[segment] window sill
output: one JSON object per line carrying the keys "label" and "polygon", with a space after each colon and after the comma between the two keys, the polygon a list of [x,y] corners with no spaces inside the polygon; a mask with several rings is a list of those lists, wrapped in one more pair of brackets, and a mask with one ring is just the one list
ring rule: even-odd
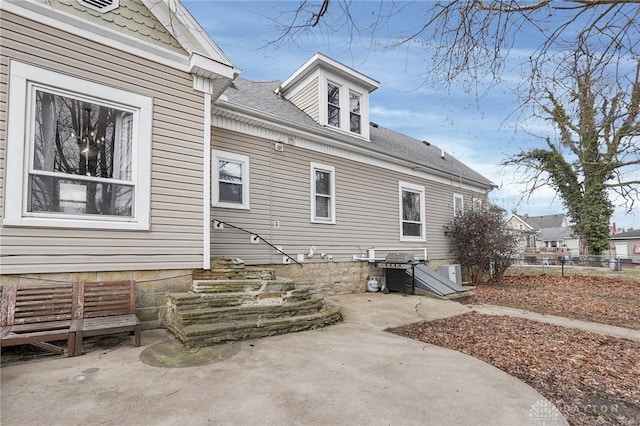
{"label": "window sill", "polygon": [[87,229],[122,230],[149,231],[150,227],[149,223],[116,221],[98,220],[68,219],[62,219],[35,217],[24,217],[22,218],[5,218],[2,222],[3,226],[14,227],[29,227],[52,228]]}
{"label": "window sill", "polygon": [[212,204],[212,207],[217,208],[233,209],[242,210],[250,210],[250,205],[246,205],[234,204],[230,203],[219,202],[217,203]]}
{"label": "window sill", "polygon": [[322,224],[335,225],[337,221],[333,220],[326,220],[312,219],[311,218],[310,223],[317,224]]}
{"label": "window sill", "polygon": [[426,238],[422,237],[409,237],[401,236],[400,239],[401,242],[426,242]]}

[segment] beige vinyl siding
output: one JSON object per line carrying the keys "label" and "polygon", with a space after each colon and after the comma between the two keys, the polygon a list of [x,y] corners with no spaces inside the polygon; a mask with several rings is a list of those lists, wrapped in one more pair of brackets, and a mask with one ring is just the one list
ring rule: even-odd
{"label": "beige vinyl siding", "polygon": [[316,77],[304,87],[294,94],[290,99],[291,102],[307,114],[317,122],[319,122],[319,101],[318,90],[319,81],[318,77]]}
{"label": "beige vinyl siding", "polygon": [[[203,94],[193,90],[191,75],[73,35],[8,13],[3,13],[0,89],[0,158],[4,169],[6,134],[7,67],[11,58],[147,96],[153,98],[152,156],[151,177],[151,231],[82,230],[17,227],[0,227],[0,240],[2,260],[2,273],[29,273],[110,270],[128,270],[198,268],[202,266],[203,149]],[[4,195],[4,170],[0,174],[0,193]]]}
{"label": "beige vinyl siding", "polygon": [[[471,202],[472,195],[478,197],[483,195],[444,184],[437,183],[341,158],[319,153],[286,144],[282,153],[273,149],[274,142],[230,131],[214,128],[212,138],[213,148],[250,156],[251,210],[212,208],[212,217],[257,233],[276,245],[281,245],[286,253],[295,258],[298,253],[308,253],[310,246],[316,246],[316,254],[312,261],[320,261],[320,253],[332,254],[335,261],[350,261],[353,255],[365,256],[368,248],[390,248],[413,252],[422,257],[422,248],[427,247],[430,259],[446,259],[450,257],[448,243],[444,235],[444,226],[453,219],[453,192],[464,194],[465,202]],[[399,219],[399,181],[425,186],[427,242],[401,242]],[[242,258],[247,264],[282,263],[282,256],[264,244],[250,244],[249,235],[228,227],[222,230],[211,230],[212,256],[234,256]],[[335,167],[336,224],[310,223],[310,161]],[[273,226],[273,221],[279,221],[279,229]],[[384,256],[386,252],[379,251],[376,255]]]}

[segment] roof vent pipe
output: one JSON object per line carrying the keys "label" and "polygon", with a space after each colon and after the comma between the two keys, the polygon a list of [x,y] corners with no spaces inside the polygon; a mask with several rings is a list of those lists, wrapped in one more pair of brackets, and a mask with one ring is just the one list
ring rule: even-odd
{"label": "roof vent pipe", "polygon": [[441,149],[441,158],[444,159],[445,159],[445,153],[444,149]]}

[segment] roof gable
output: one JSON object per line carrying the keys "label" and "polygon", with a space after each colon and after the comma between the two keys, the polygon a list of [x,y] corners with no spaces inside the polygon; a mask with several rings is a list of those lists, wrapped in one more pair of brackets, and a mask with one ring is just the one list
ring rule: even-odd
{"label": "roof gable", "polygon": [[105,12],[100,12],[95,9],[81,3],[77,0],[36,0],[57,10],[65,12],[109,29],[123,33],[140,40],[183,55],[189,54],[165,27],[150,11],[141,0],[134,0],[120,1],[117,7]]}
{"label": "roof gable", "polygon": [[379,87],[379,82],[353,69],[318,52],[314,55],[280,85],[283,94],[297,86],[297,84],[304,80],[318,69],[323,69],[328,71],[332,74],[345,79],[351,82],[365,90],[369,93],[375,90]]}
{"label": "roof gable", "polygon": [[522,220],[523,220],[532,227],[537,229],[554,228],[563,227],[567,227],[568,225],[566,218],[564,214],[555,214],[551,215],[531,216],[525,215],[521,216]]}
{"label": "roof gable", "polygon": [[[130,0],[125,7],[121,1],[119,7],[103,14],[90,8],[86,8],[73,0],[1,0],[0,9],[77,35],[84,38],[178,69],[209,80],[205,81],[194,78],[194,88],[212,93],[215,99],[239,73],[239,72],[178,0]],[[109,18],[113,18],[113,23],[108,23]]]}

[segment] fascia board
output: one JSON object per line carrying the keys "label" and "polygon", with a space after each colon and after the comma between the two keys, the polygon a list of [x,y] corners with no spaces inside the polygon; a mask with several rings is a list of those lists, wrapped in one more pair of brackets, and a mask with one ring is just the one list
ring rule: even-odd
{"label": "fascia board", "polygon": [[83,19],[79,17],[52,8],[45,3],[40,3],[21,0],[0,0],[0,10],[15,14],[23,17],[79,36],[132,54],[182,71],[189,72],[189,58],[167,49],[154,45]]}
{"label": "fascia board", "polygon": [[280,131],[300,137],[310,139],[329,146],[333,146],[357,153],[368,155],[384,161],[389,161],[393,163],[416,171],[421,169],[428,173],[441,178],[454,179],[474,187],[489,190],[494,189],[496,186],[442,172],[419,163],[381,151],[373,147],[369,148],[353,145],[353,139],[337,132],[330,137],[325,134],[315,127],[304,125],[286,120],[274,115],[219,99],[214,103],[215,109],[232,114],[242,119],[255,122],[267,128]]}
{"label": "fascia board", "polygon": [[324,68],[342,77],[355,83],[360,86],[365,88],[369,93],[375,90],[380,86],[379,82],[328,57],[320,53],[316,53],[308,60],[304,64],[282,83],[281,86],[285,92],[289,87],[294,86],[301,80],[314,71],[319,68]]}
{"label": "fascia board", "polygon": [[141,0],[150,11],[163,25],[168,32],[173,35],[184,48],[191,54],[195,52],[207,57],[214,61],[227,66],[233,68],[233,64],[230,60],[208,35],[205,31],[182,4],[179,0]]}
{"label": "fascia board", "polygon": [[198,75],[202,77],[214,79],[221,76],[230,80],[229,83],[239,75],[240,71],[233,67],[233,65],[222,63],[208,57],[202,55],[194,51],[190,56],[189,63],[190,72],[193,74]]}

